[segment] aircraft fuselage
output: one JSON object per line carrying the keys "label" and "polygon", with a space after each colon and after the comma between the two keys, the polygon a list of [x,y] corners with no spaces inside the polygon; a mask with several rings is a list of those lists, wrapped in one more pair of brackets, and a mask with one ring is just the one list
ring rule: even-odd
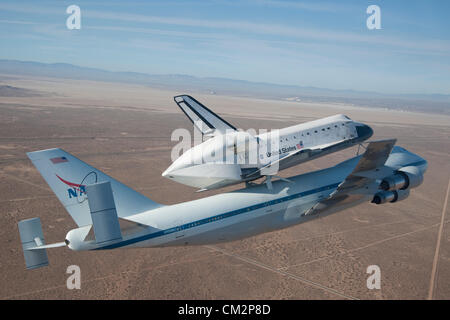
{"label": "aircraft fuselage", "polygon": [[[379,181],[364,187],[363,195],[352,201],[347,201],[319,214],[308,214],[309,210],[320,201],[328,197],[352,171],[358,162],[361,156],[357,156],[333,167],[289,178],[290,183],[280,180],[273,182],[273,189],[269,190],[263,185],[256,186],[192,201],[161,207],[135,215],[127,216],[127,220],[140,224],[140,228],[123,235],[122,240],[98,244],[93,240],[84,240],[91,226],[87,226],[72,230],[67,234],[66,238],[70,248],[74,250],[92,250],[121,248],[154,247],[189,245],[202,245],[235,240],[274,230],[281,229],[333,213],[372,199],[379,186]],[[392,173],[402,167],[417,166],[422,173],[427,169],[427,162],[422,158],[403,149],[396,147],[396,152],[391,155],[386,163],[387,168]]]}

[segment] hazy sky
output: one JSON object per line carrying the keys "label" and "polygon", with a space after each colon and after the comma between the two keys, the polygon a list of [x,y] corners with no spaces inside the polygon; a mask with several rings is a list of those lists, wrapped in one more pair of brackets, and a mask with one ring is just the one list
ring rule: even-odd
{"label": "hazy sky", "polygon": [[[205,77],[222,77],[245,80],[330,88],[375,91],[391,93],[450,93],[450,1],[364,1],[277,1],[273,0],[205,1],[102,1],[98,0],[84,1],[8,1],[0,0],[0,58],[46,62],[63,62],[115,71],[132,71],[163,74],[186,74]],[[66,7],[76,3],[81,9],[81,30],[68,30],[66,26]],[[381,30],[369,30],[366,25],[366,9],[373,3],[381,8]]]}

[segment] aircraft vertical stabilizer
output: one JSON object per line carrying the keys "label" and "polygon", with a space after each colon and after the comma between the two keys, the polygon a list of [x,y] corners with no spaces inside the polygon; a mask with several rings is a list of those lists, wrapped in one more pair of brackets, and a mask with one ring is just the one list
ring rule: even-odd
{"label": "aircraft vertical stabilizer", "polygon": [[84,162],[72,155],[61,149],[50,149],[26,153],[40,173],[79,227],[92,224],[91,216],[87,199],[86,186],[92,184],[100,182],[109,181],[113,192],[118,216],[123,217],[147,211],[162,206],[141,194]]}
{"label": "aircraft vertical stabilizer", "polygon": [[46,266],[48,265],[48,258],[47,253],[45,247],[44,249],[32,250],[40,246],[45,245],[44,238],[42,230],[41,222],[39,218],[30,218],[32,219],[23,220],[18,223],[19,232],[21,240],[25,261],[27,269],[34,269]]}

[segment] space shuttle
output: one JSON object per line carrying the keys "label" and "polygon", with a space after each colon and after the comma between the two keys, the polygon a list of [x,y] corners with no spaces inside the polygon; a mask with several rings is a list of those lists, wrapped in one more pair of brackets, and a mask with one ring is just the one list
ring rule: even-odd
{"label": "space shuttle", "polygon": [[202,133],[204,141],[185,152],[170,165],[161,175],[176,182],[197,188],[201,191],[210,190],[244,182],[249,183],[264,176],[269,191],[272,189],[272,178],[277,176],[279,171],[361,143],[372,136],[373,130],[367,125],[352,120],[347,116],[340,114],[280,129],[263,132],[258,135],[239,130],[206,107],[194,98],[188,95],[181,95],[173,97],[175,102],[198,130]]}

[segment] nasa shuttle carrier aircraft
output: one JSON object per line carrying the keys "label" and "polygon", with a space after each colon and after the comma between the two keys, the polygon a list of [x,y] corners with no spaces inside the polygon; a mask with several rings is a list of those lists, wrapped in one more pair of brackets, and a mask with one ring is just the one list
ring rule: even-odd
{"label": "nasa shuttle carrier aircraft", "polygon": [[410,190],[420,185],[427,167],[426,160],[400,147],[394,147],[395,140],[369,142],[365,153],[326,169],[291,177],[289,182],[281,180],[274,181],[271,191],[264,184],[173,205],[163,205],[155,202],[87,164],[61,149],[53,149],[31,152],[28,156],[79,227],[68,232],[64,242],[45,245],[40,219],[36,218],[20,221],[18,225],[27,269],[33,269],[48,265],[46,249],[68,245],[71,250],[98,250],[122,248],[153,247],[208,244],[239,239],[309,221],[367,201],[377,204],[395,203],[408,197]]}

